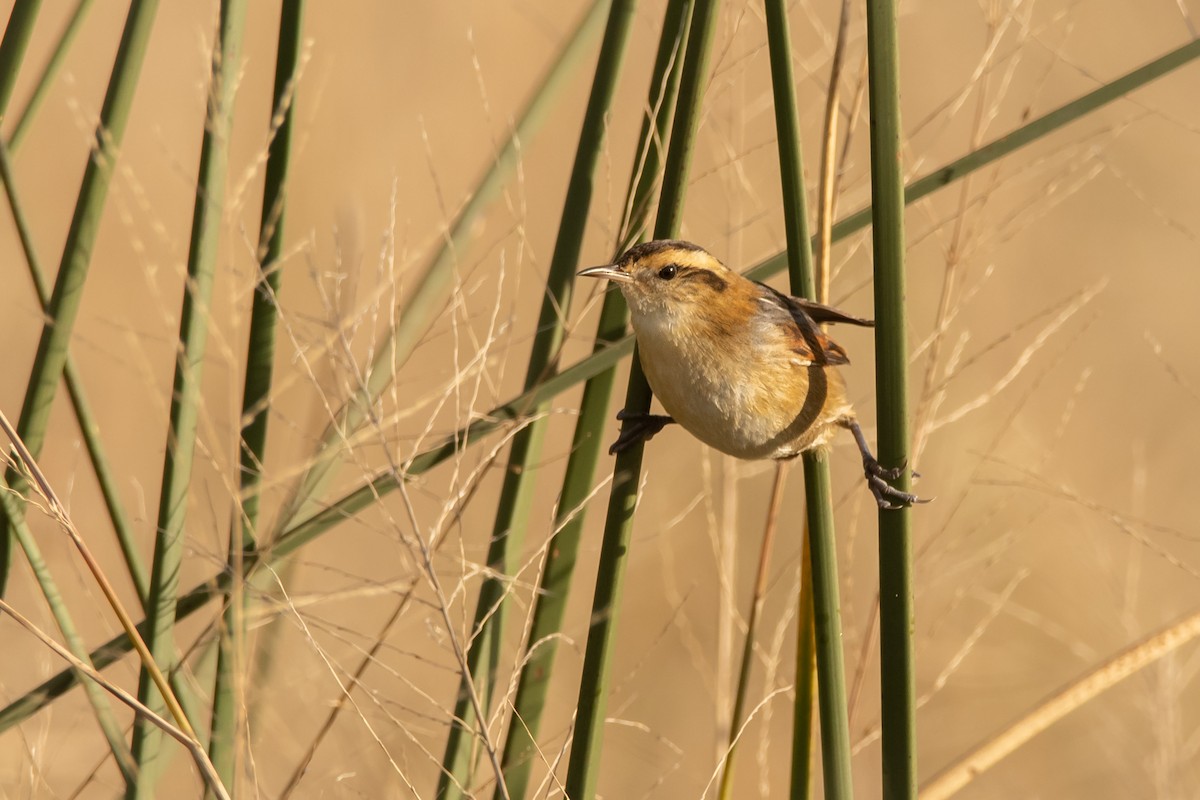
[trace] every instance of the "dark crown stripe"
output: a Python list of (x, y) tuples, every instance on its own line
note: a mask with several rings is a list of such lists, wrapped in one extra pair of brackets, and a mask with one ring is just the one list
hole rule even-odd
[(710, 270), (699, 268), (691, 268), (683, 267), (679, 274), (681, 278), (690, 281), (695, 281), (705, 283), (716, 292), (721, 293), (727, 290), (729, 286), (729, 282), (720, 276)]
[(636, 260), (668, 250), (703, 251), (701, 247), (690, 242), (679, 240), (653, 240), (636, 245), (629, 250), (621, 257), (620, 262)]

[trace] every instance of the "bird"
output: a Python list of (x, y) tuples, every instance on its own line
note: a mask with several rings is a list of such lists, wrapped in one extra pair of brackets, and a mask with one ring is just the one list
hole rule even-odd
[(732, 270), (699, 245), (687, 241), (663, 239), (636, 244), (613, 263), (578, 271), (580, 277), (606, 279), (617, 286), (626, 300), (644, 374), (667, 415), (617, 413), (624, 425), (609, 454), (621, 452), (639, 441), (649, 440), (667, 425), (677, 423), (701, 441), (722, 452), (741, 459), (790, 460), (807, 451), (827, 449), (840, 428), (851, 432), (861, 453), (866, 482), (880, 508), (895, 509), (926, 501), (890, 485), (907, 467), (883, 468), (871, 452), (848, 398), (845, 383), (837, 367), (850, 363), (845, 350), (825, 334), (820, 325), (837, 322), (873, 328), (874, 322), (807, 299), (790, 296)]

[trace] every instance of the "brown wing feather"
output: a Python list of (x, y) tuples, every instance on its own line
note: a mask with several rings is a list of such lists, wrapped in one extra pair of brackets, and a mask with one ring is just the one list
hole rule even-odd
[(793, 341), (793, 351), (811, 363), (826, 365), (840, 365), (849, 363), (849, 358), (844, 349), (821, 330), (817, 322), (833, 322), (842, 321), (865, 326), (872, 326), (873, 322), (845, 314), (828, 306), (786, 295), (764, 284), (759, 284), (767, 292), (767, 296), (788, 313), (795, 325), (794, 329), (788, 331)]
[(867, 327), (874, 327), (874, 321), (867, 319), (853, 316), (833, 307), (795, 296), (786, 296), (790, 305), (799, 307), (817, 323), (844, 323)]

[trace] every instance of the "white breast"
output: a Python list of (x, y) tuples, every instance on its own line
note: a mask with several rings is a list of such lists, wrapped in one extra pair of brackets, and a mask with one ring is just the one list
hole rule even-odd
[[(634, 319), (642, 365), (650, 386), (667, 412), (690, 433), (720, 451), (742, 458), (764, 458), (773, 454), (765, 445), (780, 432), (772, 421), (747, 412), (763, 405), (758, 394), (765, 390), (760, 382), (739, 380), (721, 367), (729, 353), (717, 352), (718, 343), (711, 338), (690, 336), (687, 329), (665, 314)], [(748, 347), (745, 358), (754, 358)]]

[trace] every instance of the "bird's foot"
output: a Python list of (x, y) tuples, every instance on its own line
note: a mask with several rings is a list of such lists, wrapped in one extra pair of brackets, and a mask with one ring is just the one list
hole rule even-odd
[(667, 425), (676, 422), (672, 417), (664, 415), (629, 413), (623, 409), (617, 413), (616, 418), (623, 423), (618, 439), (611, 446), (609, 450), (610, 456), (624, 451), (634, 444), (649, 440)]
[[(843, 426), (849, 429), (854, 436), (862, 455), (864, 470), (868, 486), (880, 508), (893, 510), (921, 503), (928, 503), (929, 499), (923, 499), (912, 493), (895, 488), (888, 483), (898, 479), (908, 471), (906, 462), (894, 468), (884, 468), (871, 452), (860, 427), (854, 419), (842, 421)], [(919, 473), (912, 471), (913, 477), (919, 477)]]
[(923, 499), (912, 493), (895, 488), (888, 481), (896, 480), (906, 472), (906, 465), (888, 469), (881, 466), (875, 458), (868, 454), (863, 457), (864, 471), (868, 486), (880, 508), (894, 510), (920, 503), (928, 503), (929, 499)]

